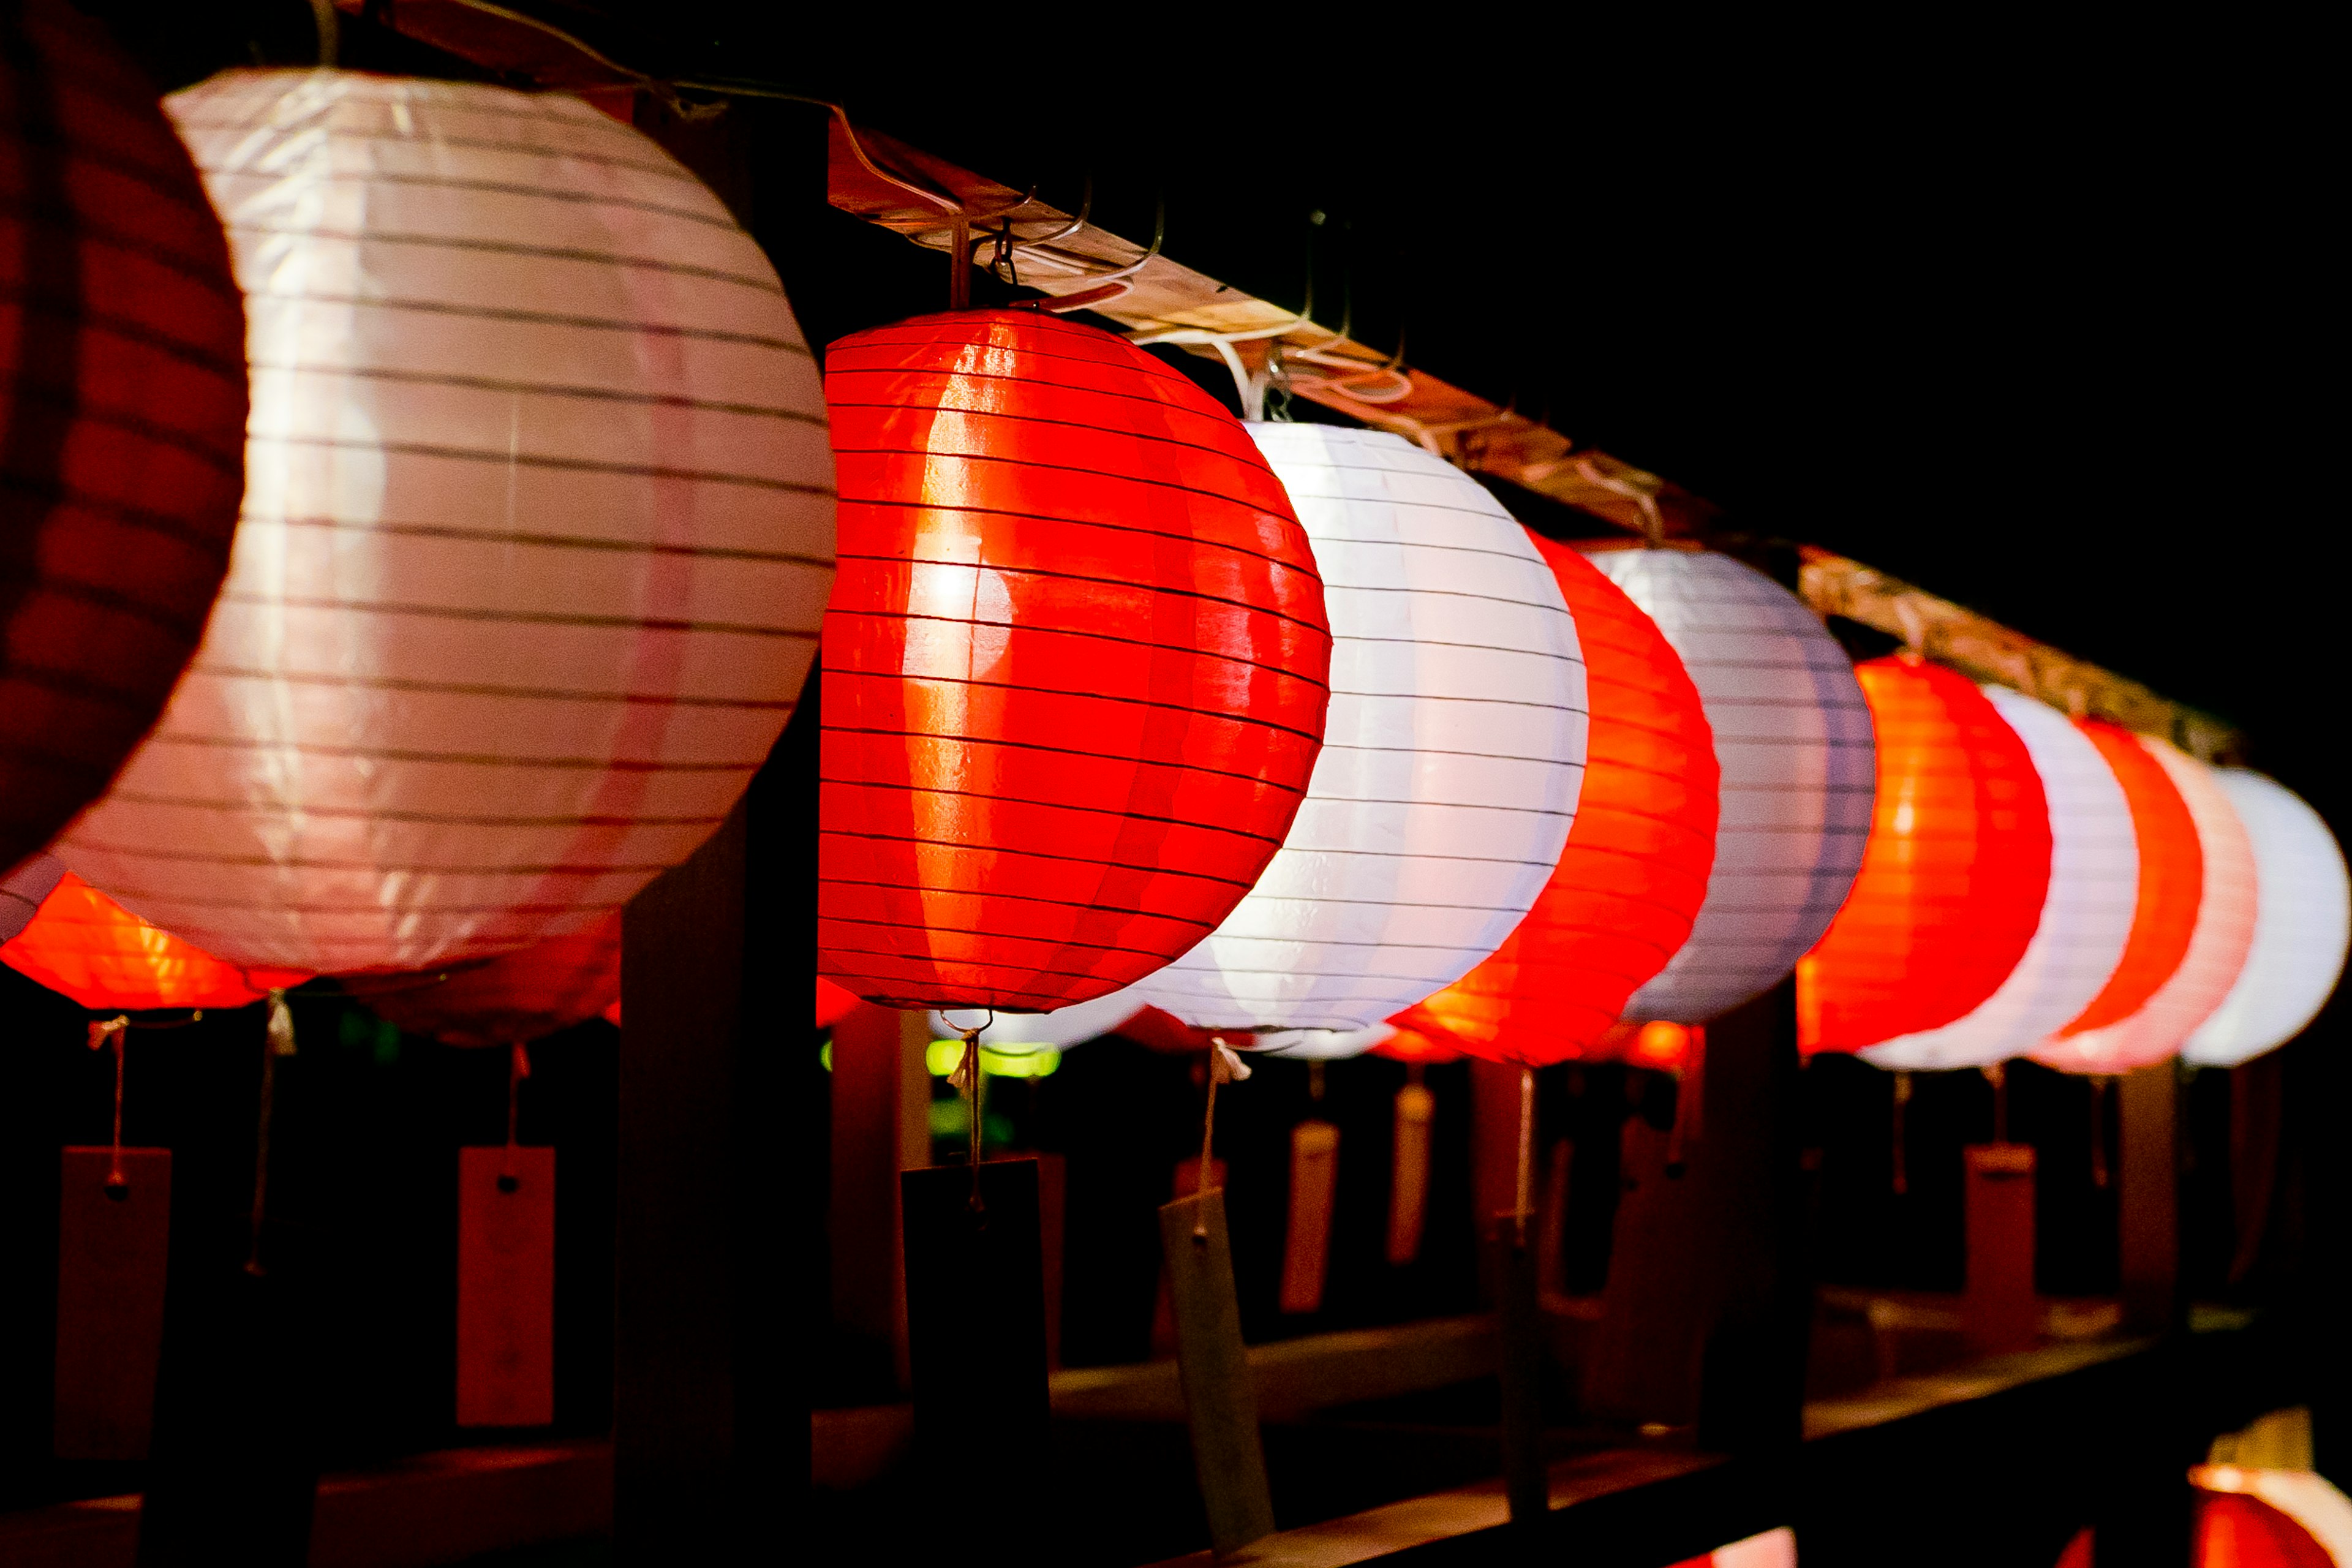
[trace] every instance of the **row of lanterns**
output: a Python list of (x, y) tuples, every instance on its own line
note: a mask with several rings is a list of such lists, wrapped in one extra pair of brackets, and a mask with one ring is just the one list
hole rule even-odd
[[(895, 1006), (1030, 1013), (1149, 1006), (1233, 1041), (1327, 1056), (1395, 1036), (1528, 1066), (1633, 1048), (1635, 1025), (1700, 1025), (1796, 973), (1801, 1044), (1900, 1067), (1979, 1067), (2023, 1054), (2075, 1071), (2245, 1058), (2297, 1033), (2333, 989), (2347, 940), (2344, 861), (2315, 813), (2274, 784), (1898, 655), (1856, 666), (1793, 595), (1730, 557), (1675, 548), (1575, 552), (1528, 532), (1468, 476), (1390, 434), (1236, 420), (1180, 373), (1118, 338), (1032, 309), (924, 316), (834, 344), (822, 383), (769, 264), (707, 189), (642, 135), (572, 98), (325, 71), (229, 71), (143, 117), (88, 28), (37, 5), (58, 84), (22, 157), (53, 198), (5, 216), (0, 246), (54, 272), (5, 304), (18, 342), (7, 413), (43, 439), (10, 439), (13, 531), (0, 679), (46, 695), (0, 720), (0, 858), (34, 921), (0, 954), (93, 1005), (158, 1005), (105, 964), (152, 951), (227, 997), (334, 973), (403, 1024), (488, 1042), (594, 1015), (617, 988), (618, 909), (716, 827), (776, 740), (823, 637), (819, 970), (846, 993)], [(108, 206), (156, 226), (132, 241), (97, 218), (130, 169), (152, 197)], [(246, 430), (242, 510), (232, 479), (222, 432)], [(113, 957), (77, 971), (66, 929)], [(154, 320), (84, 310), (101, 291)]]

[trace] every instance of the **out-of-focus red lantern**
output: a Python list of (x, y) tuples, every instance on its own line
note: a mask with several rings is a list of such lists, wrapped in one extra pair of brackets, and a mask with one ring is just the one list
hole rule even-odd
[(105, 787), (156, 718), (198, 642), (226, 566), (242, 488), (247, 394), (244, 316), (221, 225), (152, 88), (96, 26), (57, 0), (33, 0), (0, 17), (0, 874), (39, 849)]
[(339, 978), (342, 987), (380, 1016), (404, 1031), (468, 1047), (526, 1044), (603, 1015), (618, 1002), (623, 916), (615, 910), (588, 931), (560, 935), (484, 960), (423, 973), (362, 974)]
[(1864, 662), (1855, 670), (1870, 707), (1876, 738), (1876, 788), (1870, 839), (1847, 903), (1797, 969), (1800, 1047), (1805, 1052), (1849, 1051), (1953, 1022), (1991, 996), (2023, 955), (2038, 924), (2049, 882), (2053, 843), (2043, 787), (2024, 742), (1972, 681), (1907, 653)]
[(1181, 374), (1110, 334), (1028, 311), (980, 310), (921, 318), (845, 338), (827, 353), (826, 386), (840, 488), (840, 571), (824, 630), (819, 969), (865, 998), (900, 1007), (1048, 1009), (1104, 994), (1160, 967), (1212, 931), (1266, 867), (1302, 800), (1323, 732), (1330, 640), (1311, 550), (1280, 484), (1241, 425)]
[(1441, 1028), (1424, 1020), (1420, 1026), (1397, 1026), (1393, 1034), (1372, 1048), (1370, 1054), (1405, 1062), (1431, 1065), (1460, 1060), (1464, 1054), (1455, 1041)]
[(95, 1011), (240, 1007), (264, 999), (271, 990), (297, 984), (310, 977), (300, 972), (232, 966), (134, 915), (66, 871), (26, 926), (0, 948), (0, 959), (38, 983)]
[(2192, 931), (2177, 964), (2132, 1012), (2113, 1022), (2093, 1026), (2072, 1026), (2032, 1055), (2046, 1065), (2077, 1072), (2116, 1073), (2148, 1066), (2172, 1056), (2220, 1005), (2237, 980), (2252, 945), (2256, 917), (2256, 870), (2250, 837), (2210, 767), (2162, 741), (2134, 735), (2132, 742), (2157, 763), (2180, 796), (2193, 825), (2200, 865), (2199, 896)]
[(1698, 694), (1676, 653), (1652, 621), (1618, 586), (1572, 550), (1538, 538), (1573, 616), (1586, 664), (1591, 716), (1586, 773), (1576, 816), (1556, 871), (1532, 910), (1499, 949), (1462, 980), (1399, 1016), (1406, 1027), (1433, 1022), (1473, 1056), (1535, 1067), (1584, 1056), (1616, 1021), (1633, 990), (1659, 972), (1687, 935), (1706, 891), (1718, 815), (1718, 768)]

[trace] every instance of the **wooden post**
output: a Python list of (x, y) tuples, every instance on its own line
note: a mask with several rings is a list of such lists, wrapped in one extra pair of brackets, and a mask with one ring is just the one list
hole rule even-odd
[(1637, 1120), (1627, 1126), (1623, 1147), (1624, 1189), (1616, 1217), (1604, 1308), (1584, 1368), (1584, 1403), (1592, 1415), (1633, 1423), (1697, 1427), (1706, 1445), (1729, 1450), (1795, 1440), (1799, 1434), (1810, 1288), (1802, 1261), (1793, 986), (1787, 983), (1708, 1025), (1701, 1135), (1685, 1142), (1683, 1175), (1667, 1174), (1669, 1134)]
[(1499, 1215), (1509, 1214), (1516, 1203), (1521, 1069), (1516, 1066), (1474, 1059), (1468, 1063), (1471, 1092), (1472, 1195), (1474, 1233), (1480, 1240), (1480, 1299), (1488, 1305), (1499, 1303), (1504, 1280), (1499, 1269), (1499, 1255), (1486, 1244)]
[(1996, 1143), (1965, 1148), (1967, 1259), (1963, 1313), (1968, 1341), (1979, 1353), (2000, 1353), (2033, 1348), (2040, 1339), (2041, 1306), (2033, 1280), (2035, 1152), (2030, 1144)]
[(641, 891), (625, 914), (617, 1150), (614, 1326), (614, 1540), (620, 1562), (661, 1563), (733, 1554), (746, 1540), (789, 1538), (803, 1504), (809, 1478), (807, 1394), (799, 1352), (816, 1310), (795, 1259), (816, 1255), (821, 1215), (807, 1195), (823, 1175), (816, 1141), (797, 1125), (813, 1037), (816, 680), (814, 671), (789, 727), (727, 823), (693, 856)]
[(2169, 1060), (2124, 1075), (2116, 1083), (2119, 1095), (2119, 1268), (2125, 1324), (2140, 1331), (2166, 1331), (2182, 1323), (2186, 1310), (2179, 1286), (2178, 1133), (2179, 1068)]
[(1161, 1241), (1191, 1439), (1214, 1551), (1222, 1556), (1274, 1532), (1275, 1523), (1264, 1461), (1254, 1386), (1242, 1338), (1222, 1188), (1180, 1198), (1160, 1208)]
[(830, 1214), (831, 1309), (834, 1321), (864, 1343), (898, 1389), (908, 1387), (907, 1335), (899, 1176), (929, 1164), (929, 1112), (930, 1087), (924, 1054), (930, 1033), (925, 1014), (863, 1005), (838, 1022), (832, 1034)]
[(1503, 1468), (1510, 1520), (1515, 1526), (1530, 1527), (1543, 1521), (1549, 1513), (1548, 1471), (1543, 1451), (1542, 1387), (1545, 1362), (1538, 1278), (1541, 1256), (1531, 1233), (1523, 1233), (1509, 1215), (1498, 1215), (1488, 1245), (1496, 1258), (1491, 1269), (1499, 1280), (1501, 1433)]

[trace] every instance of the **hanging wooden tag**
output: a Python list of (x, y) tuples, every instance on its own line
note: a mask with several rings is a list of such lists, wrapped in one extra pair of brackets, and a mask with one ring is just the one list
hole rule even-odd
[(1181, 1198), (1160, 1208), (1163, 1256), (1192, 1441), (1213, 1549), (1223, 1556), (1273, 1532), (1275, 1524), (1265, 1468), (1254, 1388), (1241, 1332), (1222, 1188)]
[(1280, 1310), (1288, 1314), (1313, 1313), (1321, 1308), (1328, 1261), (1335, 1190), (1339, 1130), (1332, 1122), (1310, 1119), (1293, 1127), (1288, 1220), (1279, 1300)]
[(1391, 1266), (1402, 1267), (1414, 1261), (1420, 1251), (1426, 1211), (1433, 1096), (1423, 1083), (1410, 1082), (1399, 1089), (1395, 1099), (1391, 1200), (1386, 1256)]
[(61, 1459), (143, 1459), (148, 1453), (162, 1336), (167, 1273), (172, 1154), (160, 1148), (68, 1147), (62, 1152), (53, 1451)]
[(515, 1427), (548, 1426), (554, 1421), (554, 1361), (553, 1351), (555, 1149), (537, 1146), (478, 1146), (459, 1149), (457, 1422), (464, 1427)]
[(2033, 1280), (2035, 1175), (2035, 1149), (2028, 1144), (1996, 1143), (1966, 1146), (1966, 1272), (1963, 1302), (1967, 1336), (1972, 1347), (1986, 1354), (2030, 1349), (2039, 1343), (2042, 1312)]

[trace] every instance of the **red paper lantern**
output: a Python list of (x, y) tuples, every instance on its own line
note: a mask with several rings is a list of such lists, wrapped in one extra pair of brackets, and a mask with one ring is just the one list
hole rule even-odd
[(244, 318), (220, 224), (152, 88), (95, 26), (56, 0), (37, 0), (0, 12), (0, 873), (37, 851), (101, 792), (155, 720), (201, 636), (226, 569), (242, 489), (247, 395)]
[(2132, 927), (2122, 958), (2104, 988), (2078, 1016), (2059, 1032), (2057, 1041), (2118, 1022), (2137, 1013), (2178, 968), (2193, 936), (2202, 894), (2202, 857), (2197, 827), (2183, 796), (2159, 762), (2127, 730), (2103, 721), (2076, 721), (2099, 751), (2123, 787), (2138, 848), (2139, 876)]
[(2046, 796), (2026, 745), (1974, 683), (1907, 652), (1856, 667), (1876, 734), (1876, 793), (1871, 833), (1851, 895), (1821, 940), (1798, 966), (1799, 1037), (1802, 1051), (1850, 1051), (1953, 1022), (1992, 995), (2023, 955), (2038, 924), (2048, 885), (2053, 848)]
[(820, 1029), (830, 1028), (861, 1004), (857, 996), (822, 976), (818, 976), (814, 983), (814, 1026)]
[(1032, 311), (984, 310), (920, 318), (845, 338), (827, 353), (825, 380), (840, 489), (840, 571), (824, 629), (819, 969), (866, 998), (902, 1007), (1048, 1009), (1107, 994), (1169, 963), (1217, 926), (1278, 848), (1303, 795), (1322, 736), (1330, 641), (1312, 553), (1282, 488), (1241, 426), (1187, 378), (1118, 337)]
[(1718, 815), (1718, 768), (1700, 699), (1678, 656), (1646, 614), (1577, 552), (1538, 538), (1575, 620), (1586, 664), (1590, 721), (1586, 772), (1573, 826), (1555, 872), (1532, 910), (1499, 949), (1462, 980), (1401, 1016), (1404, 1024), (1435, 1023), (1473, 1056), (1537, 1067), (1584, 1056), (1617, 1020), (1631, 993), (1659, 972), (1687, 936), (1706, 890)]
[(26, 927), (0, 948), (0, 960), (42, 984), (95, 1011), (240, 1007), (261, 1000), (271, 991), (309, 979), (302, 972), (232, 966), (134, 915), (66, 871)]
[(401, 1030), (468, 1047), (526, 1044), (605, 1014), (619, 1002), (622, 916), (617, 910), (586, 931), (562, 934), (487, 959), (433, 972), (340, 976), (343, 988)]

